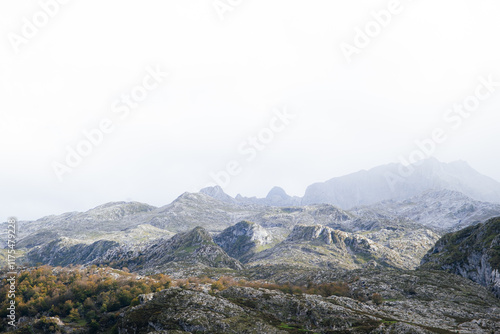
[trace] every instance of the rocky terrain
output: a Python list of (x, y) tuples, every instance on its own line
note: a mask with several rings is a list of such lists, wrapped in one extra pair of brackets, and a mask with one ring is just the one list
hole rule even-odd
[[(450, 191), (426, 192), (417, 197), (401, 202), (390, 201), (346, 211), (327, 204), (293, 207), (275, 207), (226, 203), (202, 193), (196, 194), (185, 193), (169, 205), (159, 208), (137, 203), (112, 203), (95, 208), (83, 213), (71, 213), (43, 218), (33, 222), (20, 222), (18, 246), (19, 252), (28, 254), (25, 258), (19, 257), (21, 262), (57, 265), (66, 264), (84, 264), (94, 261), (103, 255), (101, 243), (111, 248), (119, 245), (122, 250), (133, 253), (145, 249), (161, 239), (166, 240), (178, 233), (187, 232), (200, 225), (211, 234), (217, 244), (231, 257), (243, 263), (256, 262), (253, 264), (276, 263), (282, 258), (286, 261), (317, 266), (330, 266), (334, 264), (343, 268), (357, 268), (369, 265), (380, 265), (408, 269), (416, 268), (423, 256), (447, 230), (454, 230), (463, 225), (472, 224), (482, 217), (487, 218), (497, 213), (498, 205), (475, 201), (461, 194)], [(335, 230), (340, 239), (358, 245), (337, 248), (339, 244), (322, 244), (318, 241), (288, 238), (298, 225), (315, 226), (319, 225)], [(357, 244), (367, 245), (365, 250)]]
[(228, 255), (239, 260), (244, 263), (248, 262), (253, 255), (267, 248), (271, 248), (273, 244), (277, 243), (278, 239), (274, 238), (272, 234), (258, 224), (246, 221), (242, 221), (226, 229), (214, 237), (214, 242), (227, 252)]
[[(176, 234), (173, 238), (161, 238), (138, 244), (130, 244), (104, 240), (89, 243), (67, 238), (60, 238), (29, 250), (24, 259), (29, 264), (67, 265), (74, 264), (104, 264), (119, 268), (126, 267), (144, 274), (163, 271), (171, 273), (182, 267), (207, 267), (241, 269), (243, 263), (249, 266), (276, 264), (286, 264), (316, 268), (352, 269), (378, 266), (403, 269), (415, 269), (426, 252), (438, 240), (439, 235), (422, 227), (408, 227), (404, 224), (395, 224), (382, 228), (370, 224), (369, 229), (354, 233), (343, 231), (322, 225), (295, 225), (286, 237), (273, 233), (273, 228), (267, 229), (254, 222), (242, 221), (213, 236), (205, 228), (197, 227), (190, 231)], [(355, 224), (346, 226), (352, 228)]]
[(169, 239), (159, 239), (149, 244), (131, 250), (128, 246), (120, 247), (116, 247), (109, 250), (101, 257), (95, 259), (92, 263), (104, 264), (120, 268), (126, 267), (130, 270), (148, 274), (175, 271), (184, 268), (199, 267), (226, 268), (238, 270), (243, 269), (242, 265), (239, 261), (228, 256), (226, 252), (216, 244), (214, 242), (210, 234), (203, 227), (197, 227), (192, 230), (184, 233), (180, 233)]
[(379, 266), (407, 269), (411, 269), (415, 265), (410, 257), (406, 257), (361, 235), (341, 231), (320, 225), (297, 225), (287, 239), (274, 247), (261, 252), (255, 255), (248, 262), (252, 264), (286, 264), (319, 267), (352, 269), (369, 266)]
[(124, 312), (118, 322), (119, 333), (300, 333), (304, 332), (317, 333), (494, 333), (500, 330), (500, 301), (490, 295), (486, 289), (461, 277), (439, 272), (406, 272), (357, 270), (343, 276), (350, 281), (351, 290), (359, 297), (324, 296), (307, 294), (290, 293), (262, 288), (233, 286), (220, 290), (212, 290), (193, 286), (190, 290), (171, 288), (155, 294), (143, 297), (141, 304)]
[(500, 298), (500, 218), (494, 218), (484, 223), (469, 227), (454, 233), (447, 234), (440, 239), (436, 244), (425, 256), (422, 260), (421, 269), (431, 269), (444, 270), (470, 279), (489, 288)]

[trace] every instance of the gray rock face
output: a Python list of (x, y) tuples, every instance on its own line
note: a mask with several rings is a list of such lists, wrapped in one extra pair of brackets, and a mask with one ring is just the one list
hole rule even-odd
[[(322, 203), (332, 204), (344, 209), (349, 209), (356, 206), (373, 204), (385, 200), (404, 200), (430, 190), (451, 190), (460, 192), (474, 199), (487, 202), (500, 203), (500, 183), (475, 171), (467, 163), (459, 161), (451, 163), (442, 163), (432, 158), (411, 167), (413, 171), (409, 172), (408, 168), (398, 164), (390, 164), (332, 179), (323, 183), (317, 183), (308, 187), (302, 201), (303, 205)], [(400, 170), (404, 173), (408, 177), (401, 177)]]
[(422, 260), (421, 265), (421, 269), (430, 269), (445, 270), (470, 279), (480, 284), (489, 288), (500, 298), (500, 218), (494, 218), (484, 223), (469, 227), (460, 231), (443, 236), (429, 252), (425, 256)]
[(273, 238), (269, 232), (261, 226), (255, 223), (244, 221), (226, 229), (218, 235), (214, 237), (214, 242), (224, 249), (228, 255), (239, 260), (244, 263), (247, 262), (250, 257), (267, 245), (273, 243)]

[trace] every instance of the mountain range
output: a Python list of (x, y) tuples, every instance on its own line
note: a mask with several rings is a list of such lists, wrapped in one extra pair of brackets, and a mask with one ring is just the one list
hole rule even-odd
[[(183, 193), (170, 204), (158, 207), (136, 202), (113, 202), (98, 206), (85, 212), (72, 212), (44, 217), (35, 221), (19, 221), (16, 253), (19, 264), (25, 266), (82, 267), (110, 270), (115, 277), (137, 275), (137, 280), (167, 274), (181, 282), (178, 286), (138, 298), (133, 307), (123, 309), (115, 324), (121, 333), (176, 332), (241, 332), (244, 328), (253, 328), (250, 332), (295, 333), (306, 331), (319, 333), (342, 332), (355, 328), (354, 333), (489, 333), (500, 330), (500, 274), (499, 184), (475, 171), (464, 162), (445, 164), (431, 158), (414, 167), (413, 173), (395, 184), (387, 183), (387, 173), (396, 173), (402, 166), (392, 164), (334, 179), (309, 187), (303, 198), (289, 196), (283, 189), (276, 187), (264, 198), (231, 197), (219, 187), (204, 188), (199, 193)], [(297, 295), (294, 290), (309, 291), (314, 285), (325, 289), (322, 296), (311, 294)], [(258, 287), (270, 283), (297, 286), (282, 289), (285, 293)], [(183, 283), (186, 279), (198, 282), (201, 278), (213, 282), (203, 285)], [(7, 246), (4, 240), (0, 260), (6, 265)], [(0, 235), (6, 240), (7, 225), (2, 223)], [(236, 286), (221, 288), (228, 279)]]
[[(316, 202), (339, 202), (329, 196), (337, 191), (346, 194), (340, 201), (346, 207), (356, 203), (375, 202), (371, 204), (352, 206), (348, 211), (330, 203), (308, 204), (297, 204), (310, 201), (310, 188), (303, 199), (287, 195), (283, 189), (275, 187), (265, 199), (228, 196), (220, 187), (205, 188), (198, 193), (184, 193), (171, 203), (161, 207), (135, 202), (116, 202), (104, 204), (85, 212), (72, 212), (31, 221), (19, 221), (18, 248), (30, 253), (31, 261), (46, 263), (36, 254), (54, 253), (54, 246), (65, 254), (78, 249), (79, 254), (103, 255), (103, 251), (115, 243), (132, 247), (141, 247), (158, 239), (168, 239), (178, 233), (188, 232), (200, 226), (213, 236), (214, 240), (237, 259), (245, 263), (252, 259), (262, 261), (269, 248), (282, 242), (297, 243), (296, 239), (290, 240), (296, 226), (320, 226), (352, 235), (340, 239), (353, 240), (367, 239), (367, 244), (373, 243), (379, 251), (395, 260), (393, 253), (398, 253), (405, 268), (414, 268), (421, 259), (409, 260), (404, 257), (423, 256), (440, 236), (500, 215), (500, 204), (482, 201), (476, 198), (494, 198), (500, 186), (498, 182), (481, 175), (464, 162), (442, 163), (430, 158), (416, 167), (413, 174), (408, 178), (407, 191), (394, 193), (397, 198), (386, 199), (388, 193), (384, 191), (387, 182), (375, 182), (380, 176), (397, 169), (397, 165), (388, 165), (330, 180), (320, 186), (333, 190), (322, 194), (331, 194)], [(355, 188), (359, 186), (357, 200), (351, 198), (352, 193), (342, 188), (349, 184)], [(230, 245), (227, 240), (243, 242), (243, 247)], [(415, 188), (408, 186), (415, 181), (421, 186)], [(109, 241), (114, 243), (94, 244), (99, 241)], [(60, 263), (53, 257), (50, 263)], [(261, 250), (267, 250), (263, 254), (257, 255)], [(247, 242), (257, 243), (250, 247)]]

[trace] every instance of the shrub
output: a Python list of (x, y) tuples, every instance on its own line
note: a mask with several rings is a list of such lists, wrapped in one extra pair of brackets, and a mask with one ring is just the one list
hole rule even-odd
[(383, 303), (383, 299), (381, 295), (377, 293), (374, 293), (371, 298), (373, 302), (377, 305), (379, 305)]

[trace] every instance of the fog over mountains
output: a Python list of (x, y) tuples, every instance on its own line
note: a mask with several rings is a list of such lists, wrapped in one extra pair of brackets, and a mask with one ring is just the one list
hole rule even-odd
[(450, 190), (461, 193), (475, 200), (496, 203), (500, 203), (500, 182), (479, 173), (462, 160), (449, 163), (443, 163), (434, 158), (430, 158), (409, 166), (393, 163), (330, 179), (324, 182), (310, 185), (302, 198), (289, 196), (282, 188), (274, 187), (265, 198), (249, 198), (239, 195), (234, 198), (228, 195), (218, 186), (202, 189), (201, 192), (219, 200), (229, 203), (258, 204), (273, 206), (286, 206), (320, 204), (330, 204), (343, 209), (349, 209), (357, 206), (374, 204), (386, 200), (405, 200), (428, 191)]

